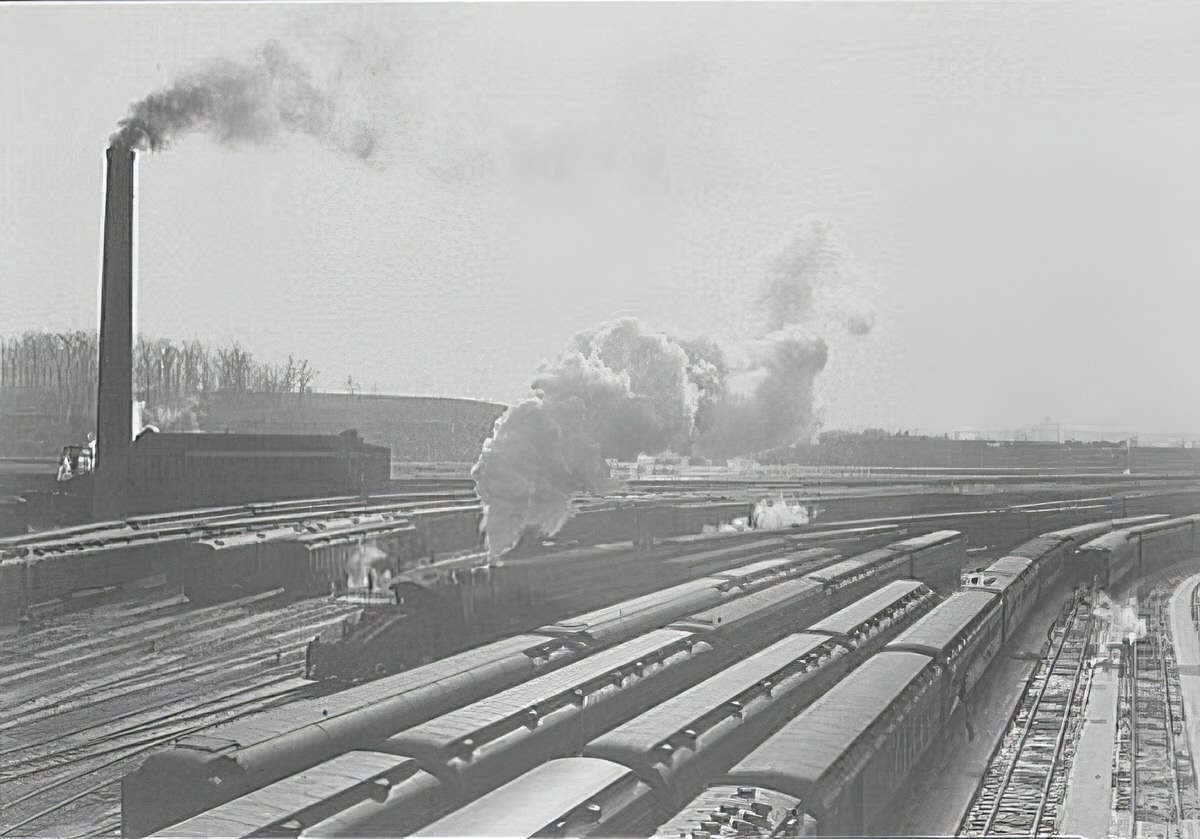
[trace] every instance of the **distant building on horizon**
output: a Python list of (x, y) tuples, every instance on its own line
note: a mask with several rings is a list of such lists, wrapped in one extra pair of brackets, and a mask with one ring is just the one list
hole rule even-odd
[(1160, 432), (1141, 432), (1110, 426), (1099, 426), (1055, 423), (1047, 421), (1036, 425), (1004, 429), (985, 429), (971, 428), (955, 429), (951, 436), (957, 440), (978, 440), (1012, 442), (1073, 443), (1109, 443), (1145, 447), (1195, 448), (1200, 433)]

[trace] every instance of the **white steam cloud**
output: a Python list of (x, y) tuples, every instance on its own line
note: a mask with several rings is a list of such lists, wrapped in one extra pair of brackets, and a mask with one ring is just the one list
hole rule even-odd
[(706, 338), (683, 340), (652, 331), (633, 317), (624, 318), (578, 333), (555, 361), (543, 363), (532, 383), (533, 396), (502, 415), (472, 472), (486, 509), (485, 526), (492, 555), (500, 555), (514, 547), (524, 535), (552, 535), (569, 519), (573, 492), (601, 492), (611, 487), (605, 458), (629, 460), (641, 453), (673, 452), (723, 458), (757, 453), (809, 439), (815, 429), (815, 380), (828, 363), (828, 345), (812, 328), (818, 319), (838, 319), (851, 334), (866, 335), (873, 326), (875, 316), (853, 299), (859, 272), (838, 230), (829, 222), (809, 216), (793, 228), (767, 258), (758, 300), (760, 326), (756, 333), (725, 344)]

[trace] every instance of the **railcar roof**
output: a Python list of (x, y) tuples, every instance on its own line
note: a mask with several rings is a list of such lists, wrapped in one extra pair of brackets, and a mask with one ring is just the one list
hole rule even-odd
[(985, 569), (984, 574), (998, 574), (1013, 577), (1020, 575), (1033, 564), (1034, 560), (1028, 557), (1014, 556), (1005, 556), (997, 560)]
[(1046, 538), (1069, 539), (1077, 539), (1102, 534), (1109, 531), (1113, 528), (1113, 521), (1106, 520), (1101, 522), (1094, 522), (1051, 531), (1041, 535)]
[(874, 591), (859, 600), (811, 626), (809, 631), (844, 635), (895, 606), (895, 604), (911, 594), (925, 587), (923, 582), (911, 580), (897, 580)]
[(740, 620), (760, 615), (770, 614), (795, 605), (795, 600), (818, 595), (821, 590), (820, 583), (807, 579), (789, 579), (761, 590), (744, 595), (696, 613), (678, 622), (685, 625), (692, 622), (714, 627), (733, 624)]
[(911, 649), (932, 655), (940, 653), (952, 646), (972, 622), (997, 599), (995, 593), (982, 590), (965, 590), (954, 594), (916, 622), (886, 646), (888, 650)]
[(885, 652), (872, 657), (822, 696), (727, 773), (720, 782), (742, 785), (758, 785), (800, 798), (810, 797), (814, 787), (920, 675), (931, 664), (928, 656), (905, 652)]
[[(729, 554), (744, 554), (750, 551), (768, 552), (772, 550), (782, 549), (789, 546), (788, 540), (778, 537), (768, 537), (760, 540), (754, 539), (734, 539), (732, 544), (701, 551), (686, 553), (664, 560), (669, 563), (692, 563), (705, 562), (716, 559)], [(717, 539), (721, 538), (724, 534), (716, 534)]]
[(928, 547), (958, 538), (962, 535), (959, 531), (946, 529), (910, 538), (893, 544), (888, 547), (903, 551), (916, 550)]
[(775, 558), (760, 560), (741, 567), (719, 572), (711, 575), (722, 579), (739, 580), (745, 580), (768, 575), (785, 570), (812, 560), (836, 556), (835, 552), (827, 549), (810, 549)]
[[(766, 805), (769, 830), (781, 826), (790, 812), (797, 809), (801, 802), (792, 796), (757, 788), (740, 789), (735, 786), (715, 786), (706, 790), (690, 802), (677, 814), (659, 828), (654, 835), (663, 839), (678, 839), (682, 836), (691, 837), (695, 831), (703, 831), (702, 823), (711, 821), (715, 814), (723, 812), (722, 807), (740, 810)], [(808, 831), (783, 835), (811, 835)], [(762, 835), (775, 835), (764, 831)], [(756, 827), (762, 828), (759, 822)]]
[(1200, 524), (1200, 515), (1193, 515), (1168, 519), (1156, 522), (1145, 524), (1130, 528), (1128, 532), (1138, 534), (1151, 533)]
[(653, 708), (593, 741), (596, 746), (631, 747), (646, 751), (689, 727), (699, 719), (720, 708), (795, 661), (833, 641), (827, 637), (800, 633), (788, 637), (758, 652)]
[(634, 775), (631, 769), (605, 760), (584, 757), (551, 761), (536, 768), (411, 835), (415, 837), (450, 836), (462, 837), (481, 836), (531, 836), (621, 780)]
[(630, 617), (660, 606), (677, 601), (682, 597), (707, 591), (718, 592), (719, 581), (711, 577), (705, 577), (674, 586), (602, 608), (543, 627), (539, 631), (552, 632), (556, 630), (578, 632), (586, 631), (591, 627), (625, 617)]
[(1079, 549), (1082, 551), (1113, 551), (1125, 545), (1128, 541), (1129, 531), (1125, 530), (1121, 530), (1104, 534), (1083, 544)]
[(196, 544), (218, 550), (241, 548), (247, 545), (288, 538), (298, 539), (304, 533), (296, 527), (285, 526), (260, 530), (237, 533), (198, 540)]
[(1010, 556), (1024, 557), (1034, 559), (1044, 556), (1060, 546), (1067, 540), (1063, 537), (1057, 536), (1043, 535), (1028, 541), (1015, 548), (1010, 552)]
[[(205, 733), (204, 738), (212, 742), (224, 740), (230, 745), (249, 746), (306, 726), (323, 722), (343, 714), (348, 714), (429, 686), (508, 656), (526, 651), (545, 644), (552, 639), (536, 635), (520, 635), (498, 641), (419, 667), (323, 697), (292, 703), (285, 708), (243, 719)], [(183, 738), (178, 743), (186, 745), (191, 738)]]
[(371, 780), (396, 774), (407, 775), (418, 768), (411, 759), (373, 752), (357, 751), (347, 753), (214, 808), (161, 831), (156, 831), (155, 836), (169, 837), (222, 836), (246, 836), (275, 822), (288, 819), (308, 808)]
[(820, 582), (831, 582), (841, 578), (861, 572), (863, 568), (869, 566), (872, 562), (865, 562), (856, 557), (834, 563), (819, 570), (809, 573), (808, 578)]
[(413, 740), (448, 745), (477, 734), (571, 690), (636, 662), (648, 655), (692, 637), (694, 633), (663, 628), (589, 656), (581, 660), (406, 730), (395, 736), (395, 742)]

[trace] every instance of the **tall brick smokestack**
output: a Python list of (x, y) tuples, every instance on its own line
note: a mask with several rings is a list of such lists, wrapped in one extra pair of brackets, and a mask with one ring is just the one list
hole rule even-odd
[(107, 151), (107, 172), (103, 244), (96, 470), (94, 513), (100, 520), (125, 515), (128, 495), (129, 463), (132, 445), (134, 244), (136, 151), (115, 141)]

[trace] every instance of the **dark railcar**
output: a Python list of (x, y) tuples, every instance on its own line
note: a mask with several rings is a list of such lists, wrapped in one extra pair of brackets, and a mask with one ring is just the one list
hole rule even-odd
[(818, 835), (880, 836), (890, 799), (929, 746), (943, 722), (943, 676), (929, 656), (907, 652), (883, 652), (869, 659), (717, 780), (720, 785), (760, 789), (762, 795), (773, 793), (793, 798), (816, 823)]
[(348, 750), (373, 747), (378, 741), (406, 727), (424, 721), (576, 659), (582, 653), (575, 645), (538, 635), (524, 635), (502, 640), (402, 674), (323, 697), (294, 703), (278, 711), (261, 714), (223, 726), (210, 734), (185, 737), (173, 746), (151, 753), (137, 770), (122, 779), (122, 816), (124, 836), (143, 836), (303, 770)]
[(887, 645), (886, 651), (917, 653), (931, 657), (945, 672), (945, 711), (942, 717), (948, 720), (957, 702), (965, 701), (1003, 644), (1003, 614), (996, 592), (975, 590), (956, 593), (942, 603)]

